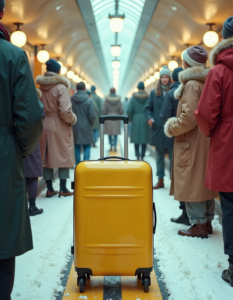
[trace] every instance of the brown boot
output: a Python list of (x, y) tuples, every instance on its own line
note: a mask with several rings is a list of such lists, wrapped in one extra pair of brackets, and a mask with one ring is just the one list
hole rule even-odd
[(164, 183), (163, 179), (159, 179), (158, 183), (153, 187), (153, 189), (157, 189), (164, 188)]
[(47, 190), (46, 197), (46, 198), (50, 198), (53, 197), (53, 196), (58, 194), (58, 191), (51, 191)]
[(60, 191), (59, 193), (59, 197), (64, 196), (65, 197), (74, 195), (74, 192), (70, 192), (67, 188), (66, 191), (67, 192)]
[(208, 236), (207, 223), (203, 224), (195, 224), (192, 226), (187, 230), (180, 230), (178, 233), (179, 235), (191, 237), (195, 237), (208, 238)]
[(212, 221), (207, 221), (207, 226), (208, 234), (213, 234), (213, 228), (211, 222)]

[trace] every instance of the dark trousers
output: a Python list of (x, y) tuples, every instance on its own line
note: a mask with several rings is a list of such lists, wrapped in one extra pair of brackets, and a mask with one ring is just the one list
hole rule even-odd
[(136, 157), (139, 157), (144, 158), (146, 150), (147, 145), (145, 144), (141, 144), (141, 153), (140, 150), (140, 144), (135, 144), (135, 153)]
[(233, 236), (232, 232), (233, 226), (233, 193), (223, 192), (219, 192), (221, 205), (222, 211), (222, 226), (223, 232), (224, 250), (225, 254), (229, 255), (229, 260), (230, 266), (233, 270)]
[(29, 198), (35, 198), (37, 197), (38, 183), (38, 178), (36, 177), (27, 177), (26, 180), (27, 191), (29, 196)]
[(182, 213), (187, 215), (186, 206), (185, 207), (185, 202), (181, 202), (180, 200), (179, 204), (180, 202), (179, 208), (184, 212)]
[(11, 259), (0, 260), (0, 299), (3, 300), (9, 300), (11, 299), (11, 295), (10, 297), (13, 288), (15, 272), (15, 258), (11, 258)]

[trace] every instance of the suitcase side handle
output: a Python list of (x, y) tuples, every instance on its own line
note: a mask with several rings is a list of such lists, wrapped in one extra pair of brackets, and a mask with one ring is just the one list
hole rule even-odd
[(155, 203), (153, 203), (153, 234), (155, 234), (157, 221), (156, 211), (155, 207)]
[(113, 121), (117, 121), (122, 120), (124, 123), (124, 158), (127, 159), (128, 159), (128, 129), (129, 117), (124, 115), (120, 116), (121, 115), (104, 115), (99, 117), (100, 125), (100, 157), (101, 159), (104, 158), (104, 123), (106, 120)]
[(121, 120), (125, 123), (123, 124), (128, 124), (129, 122), (129, 117), (125, 115), (103, 115), (99, 117), (99, 120), (100, 124), (105, 124), (103, 123), (107, 120), (112, 121), (119, 121)]
[(112, 156), (108, 157), (98, 159), (100, 160), (105, 160), (112, 159), (116, 159), (128, 161), (130, 160), (128, 158), (124, 158), (116, 156)]

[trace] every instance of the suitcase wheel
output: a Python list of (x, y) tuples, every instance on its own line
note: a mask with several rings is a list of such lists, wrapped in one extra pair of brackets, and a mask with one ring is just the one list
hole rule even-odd
[(141, 280), (141, 284), (144, 288), (144, 292), (149, 292), (149, 286), (151, 286), (151, 280), (150, 276), (145, 276), (143, 275)]
[(83, 293), (84, 292), (84, 288), (86, 285), (86, 277), (78, 277), (77, 284), (78, 284), (80, 293)]

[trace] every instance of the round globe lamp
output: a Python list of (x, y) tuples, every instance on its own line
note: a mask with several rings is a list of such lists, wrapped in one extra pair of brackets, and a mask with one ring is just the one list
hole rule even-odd
[(67, 73), (67, 77), (70, 79), (72, 79), (74, 76), (74, 72), (71, 70), (70, 69)]
[(160, 78), (160, 72), (158, 71), (157, 70), (154, 74), (155, 80), (159, 80)]
[(150, 77), (150, 82), (153, 83), (155, 82), (155, 78), (152, 74)]
[(174, 60), (174, 58), (172, 58), (172, 59), (168, 64), (168, 68), (172, 71), (176, 68), (178, 67), (178, 62)]
[(120, 71), (118, 70), (113, 70), (112, 73), (114, 75), (119, 75), (120, 73)]
[(20, 26), (24, 24), (22, 23), (17, 23), (19, 22), (13, 24), (17, 26), (17, 27), (16, 31), (12, 33), (11, 38), (11, 43), (20, 48), (24, 46), (26, 44), (27, 40), (26, 34), (25, 33), (21, 31)]
[(206, 46), (210, 48), (213, 48), (219, 41), (219, 37), (217, 33), (213, 30), (212, 26), (216, 24), (214, 23), (207, 23), (206, 25), (210, 26), (209, 30), (205, 33), (203, 37), (203, 41)]
[(123, 22), (124, 16), (113, 16), (109, 15), (110, 21), (110, 28), (113, 32), (118, 33), (122, 31), (123, 27)]
[(43, 44), (40, 46), (42, 46), (42, 50), (39, 51), (37, 55), (37, 58), (40, 63), (44, 63), (49, 60), (50, 56), (48, 52), (49, 51), (44, 50), (44, 47), (47, 45)]
[(113, 46), (111, 46), (111, 55), (115, 57), (118, 57), (121, 53), (121, 46), (115, 45)]
[(120, 61), (116, 60), (112, 61), (112, 67), (114, 70), (118, 70), (120, 67)]
[(61, 75), (65, 75), (67, 72), (67, 68), (64, 66), (62, 66), (61, 69)]

